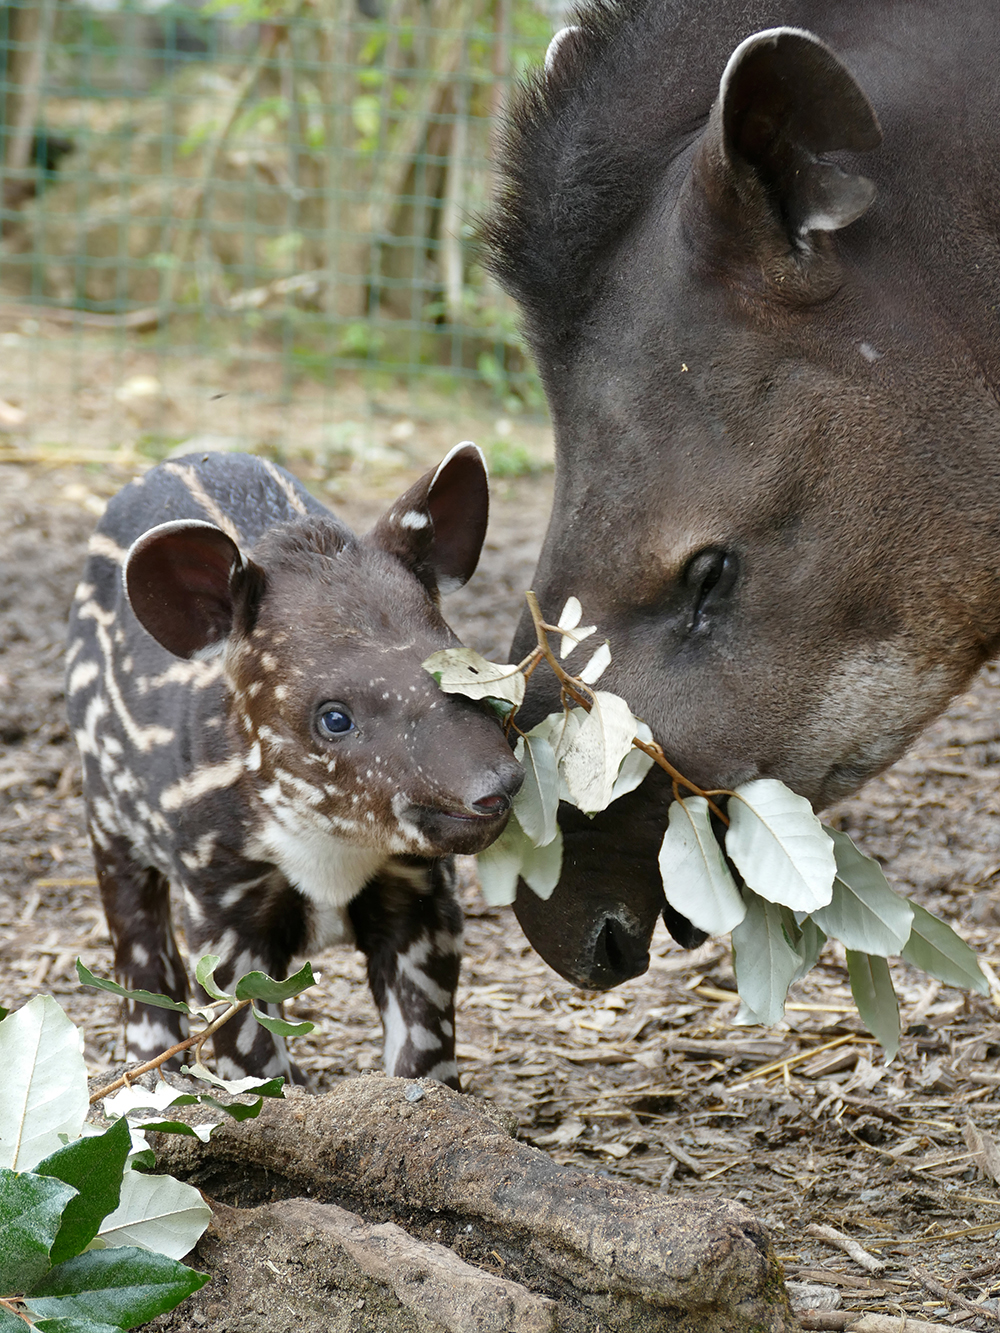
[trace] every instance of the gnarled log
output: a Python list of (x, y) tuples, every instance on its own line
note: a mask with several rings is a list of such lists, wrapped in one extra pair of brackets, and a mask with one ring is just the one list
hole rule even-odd
[[(200, 1185), (210, 1196), (245, 1205), (303, 1195), (350, 1209), (354, 1217), (306, 1203), (255, 1208), (252, 1219), (226, 1208), (202, 1249), (206, 1259), (239, 1263), (240, 1235), (249, 1236), (246, 1264), (257, 1262), (267, 1229), (323, 1239), (372, 1281), (420, 1316), (420, 1330), (544, 1329), (583, 1330), (704, 1333), (792, 1333), (796, 1328), (767, 1231), (745, 1208), (725, 1201), (669, 1199), (633, 1184), (555, 1164), (545, 1153), (514, 1140), (509, 1119), (493, 1107), (432, 1082), (370, 1076), (347, 1080), (320, 1097), (291, 1090), (285, 1101), (266, 1104), (258, 1120), (220, 1126), (206, 1145), (195, 1139), (157, 1136), (160, 1167)], [(406, 1303), (421, 1284), (411, 1274), (423, 1266), (437, 1284), (457, 1253), (468, 1298), (464, 1310), (493, 1308), (490, 1323)], [(408, 1234), (430, 1244), (436, 1254), (408, 1251), (411, 1279), (402, 1277), (405, 1245), (398, 1232), (369, 1224), (400, 1222)], [(512, 1288), (502, 1293), (486, 1279), (500, 1269)], [(469, 1264), (488, 1271), (478, 1294)], [(383, 1324), (361, 1322), (350, 1327), (381, 1329)], [(394, 1262), (401, 1276), (397, 1284), (390, 1279)], [(501, 1306), (511, 1313), (497, 1324)], [(553, 1311), (539, 1297), (558, 1302)]]

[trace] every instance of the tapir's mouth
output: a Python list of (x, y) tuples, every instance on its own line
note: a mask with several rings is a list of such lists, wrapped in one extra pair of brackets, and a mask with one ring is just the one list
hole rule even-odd
[(444, 809), (417, 806), (411, 816), (426, 839), (442, 853), (473, 854), (486, 848), (502, 832), (509, 816), (511, 801), (505, 797), (492, 798), (488, 808), (478, 810), (474, 807)]

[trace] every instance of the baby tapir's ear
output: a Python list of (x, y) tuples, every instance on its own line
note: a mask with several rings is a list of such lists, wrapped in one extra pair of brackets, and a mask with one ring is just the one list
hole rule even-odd
[(488, 523), (489, 493), (487, 470), (481, 450), (470, 441), (457, 445), (435, 470), (429, 472), (400, 497), (365, 539), (403, 560), (432, 591), (447, 594), (466, 584), (477, 566)]
[(260, 572), (244, 559), (236, 543), (216, 525), (196, 520), (179, 520), (158, 525), (137, 539), (127, 554), (122, 571), (127, 597), (139, 622), (166, 650), (185, 659), (225, 639), (232, 629), (238, 595), (237, 584), (246, 581), (238, 576)]

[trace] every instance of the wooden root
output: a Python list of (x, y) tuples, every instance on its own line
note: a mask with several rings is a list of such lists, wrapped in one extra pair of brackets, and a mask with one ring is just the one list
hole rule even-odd
[[(321, 1097), (292, 1090), (284, 1102), (266, 1103), (258, 1120), (220, 1125), (209, 1142), (159, 1134), (156, 1144), (159, 1168), (189, 1179), (213, 1198), (244, 1206), (222, 1209), (198, 1250), (203, 1262), (230, 1275), (220, 1289), (239, 1296), (239, 1309), (251, 1308), (244, 1281), (256, 1269), (265, 1287), (276, 1283), (266, 1264), (271, 1241), (281, 1254), (337, 1255), (339, 1279), (325, 1278), (321, 1291), (296, 1289), (296, 1329), (339, 1329), (331, 1304), (343, 1296), (346, 1265), (373, 1321), (343, 1325), (352, 1328), (489, 1333), (493, 1330), (592, 1332), (793, 1333), (797, 1329), (766, 1229), (744, 1208), (728, 1201), (670, 1199), (636, 1185), (553, 1163), (545, 1153), (512, 1139), (512, 1126), (501, 1111), (436, 1083), (368, 1076), (345, 1081)], [(317, 1263), (300, 1259), (295, 1272), (307, 1287)], [(226, 1326), (233, 1312), (223, 1310), (209, 1328)], [(375, 1313), (391, 1297), (393, 1315)]]

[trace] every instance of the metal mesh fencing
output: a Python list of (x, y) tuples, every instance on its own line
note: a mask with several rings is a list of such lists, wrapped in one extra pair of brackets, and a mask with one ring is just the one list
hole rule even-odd
[(158, 457), (194, 433), (280, 448), (290, 441), (328, 451), (351, 447), (348, 426), (360, 414), (409, 410), (442, 417), (478, 410), (539, 416), (545, 408), (518, 336), (515, 310), (476, 264), (472, 221), (490, 198), (490, 128), (510, 78), (543, 54), (555, 16), (531, 0), (289, 0), (284, 4), (132, 6), (127, 0), (17, 0), (0, 6), (0, 148), (0, 451), (62, 444), (96, 452), (124, 444)]

